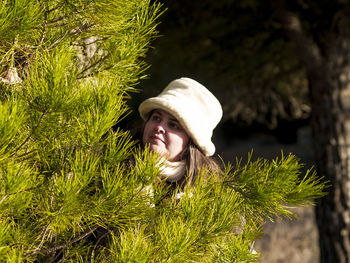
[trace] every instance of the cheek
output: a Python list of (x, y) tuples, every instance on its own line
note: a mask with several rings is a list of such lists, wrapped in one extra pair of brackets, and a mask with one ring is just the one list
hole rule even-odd
[(146, 141), (149, 136), (150, 126), (149, 122), (147, 122), (144, 127), (142, 138), (142, 142), (144, 145)]
[(176, 136), (175, 135), (174, 142), (176, 142), (177, 148), (182, 151), (185, 149), (189, 141), (189, 137), (185, 134), (180, 134)]
[(186, 134), (182, 139), (183, 139), (183, 148), (186, 148), (189, 142), (189, 138)]

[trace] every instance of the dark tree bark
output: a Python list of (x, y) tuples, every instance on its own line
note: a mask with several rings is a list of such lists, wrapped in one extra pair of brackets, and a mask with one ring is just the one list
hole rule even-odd
[(350, 258), (350, 203), (350, 167), (349, 163), (350, 139), (350, 118), (349, 114), (350, 92), (350, 86), (343, 80), (341, 75), (334, 79), (326, 73), (322, 76), (310, 76), (310, 91), (312, 107), (312, 125), (314, 149), (314, 155), (318, 173), (331, 182), (331, 186), (329, 194), (321, 200), (316, 208), (321, 258), (321, 262), (349, 262)]
[(320, 200), (316, 208), (316, 214), (319, 231), (320, 257), (322, 262), (350, 262), (350, 60), (350, 17), (348, 9), (338, 9), (338, 13), (333, 15), (333, 20), (327, 34), (326, 45), (317, 44), (313, 38), (318, 32), (307, 32), (303, 30), (299, 19), (295, 14), (288, 12), (283, 0), (272, 1), (271, 5), (289, 38), (295, 45), (296, 54), (300, 59), (306, 70), (309, 84), (309, 91), (312, 110), (312, 119), (311, 123), (313, 135), (314, 155), (317, 172), (332, 184), (328, 195)]

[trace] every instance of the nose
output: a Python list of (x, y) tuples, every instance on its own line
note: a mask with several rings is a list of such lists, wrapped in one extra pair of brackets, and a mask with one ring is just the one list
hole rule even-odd
[(163, 123), (158, 123), (160, 124), (156, 125), (155, 130), (157, 133), (163, 133), (164, 134), (165, 133), (165, 129), (163, 125), (161, 124)]

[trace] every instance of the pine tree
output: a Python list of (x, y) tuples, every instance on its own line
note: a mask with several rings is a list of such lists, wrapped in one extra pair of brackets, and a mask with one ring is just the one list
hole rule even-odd
[(21, 0), (4, 0), (0, 9), (1, 62), (0, 67), (0, 262), (249, 262), (258, 260), (258, 255), (251, 252), (251, 245), (260, 235), (264, 220), (282, 216), (292, 217), (291, 206), (308, 204), (313, 199), (323, 195), (325, 185), (312, 173), (301, 174), (301, 165), (295, 157), (289, 156), (270, 162), (263, 160), (242, 164), (238, 161), (233, 165), (227, 164), (220, 179), (207, 173), (195, 188), (186, 188), (181, 198), (175, 195), (165, 198), (166, 190), (161, 183), (153, 184), (159, 174), (156, 156), (138, 147), (129, 132), (116, 127), (129, 111), (126, 102), (147, 66), (143, 60), (151, 41), (156, 35), (156, 25), (162, 7), (147, 0), (51, 1)]

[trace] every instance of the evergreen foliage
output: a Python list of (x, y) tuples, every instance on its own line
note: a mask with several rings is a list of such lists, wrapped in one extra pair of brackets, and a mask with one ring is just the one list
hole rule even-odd
[(153, 183), (158, 176), (157, 157), (139, 148), (128, 132), (115, 127), (129, 111), (125, 102), (146, 67), (142, 60), (151, 40), (156, 36), (156, 20), (161, 13), (159, 4), (150, 4), (148, 0), (50, 1), (22, 0), (8, 1), (4, 0), (0, 9), (1, 62), (0, 103), (0, 262), (248, 262), (258, 260), (258, 255), (251, 253), (251, 243), (261, 235), (261, 226), (265, 218), (293, 215), (288, 205), (303, 205), (322, 195), (324, 186), (313, 174), (300, 175), (301, 166), (293, 155), (271, 162), (261, 160), (244, 165), (226, 166), (220, 179), (207, 173), (194, 189), (186, 188), (180, 199), (175, 191), (170, 197), (162, 183)]

